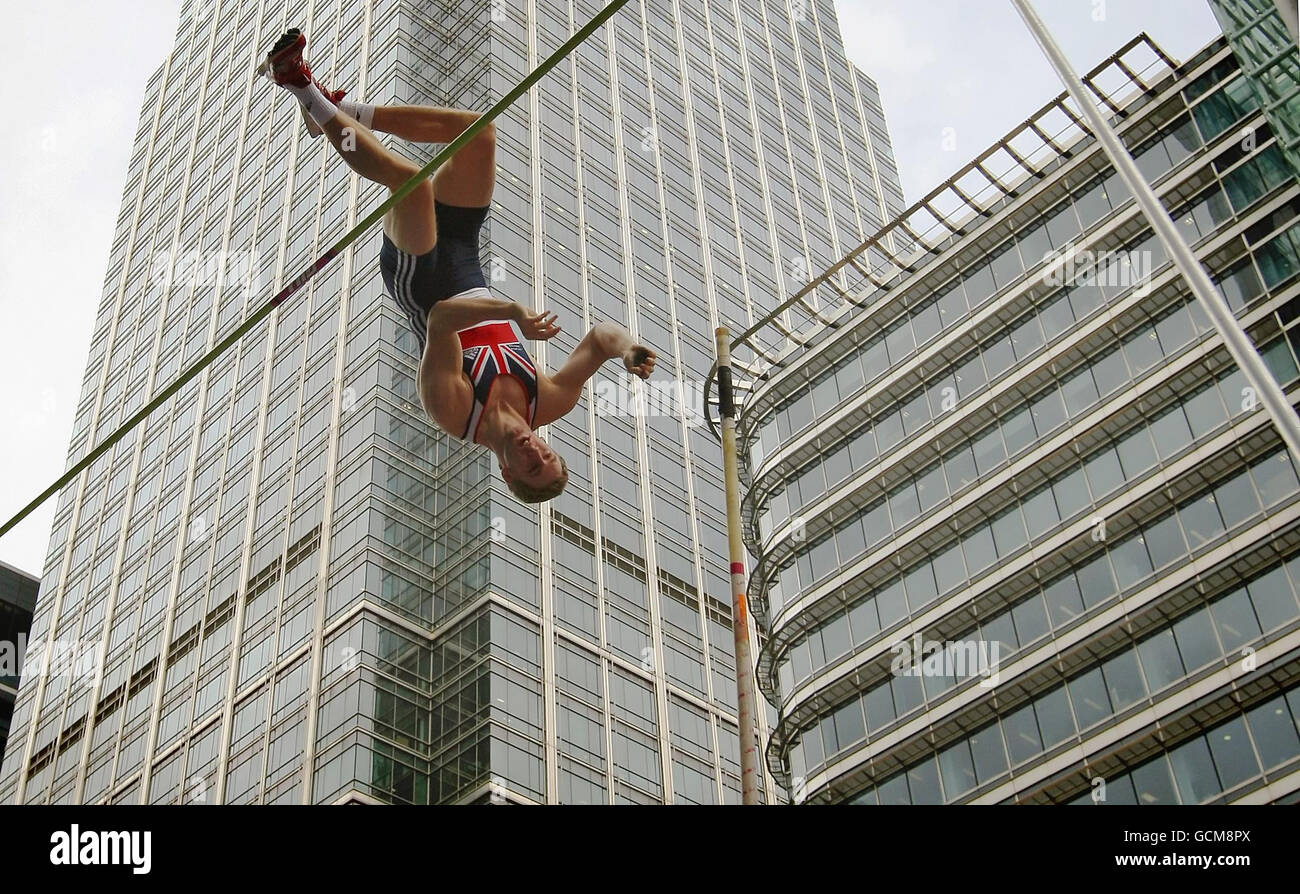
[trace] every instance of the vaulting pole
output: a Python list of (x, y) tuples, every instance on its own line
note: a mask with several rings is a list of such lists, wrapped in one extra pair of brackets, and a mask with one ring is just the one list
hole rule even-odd
[(1168, 254), (1218, 331), (1230, 353), (1252, 388), (1255, 396), (1268, 412), (1278, 432), (1290, 450), (1293, 461), (1300, 467), (1300, 418), (1264, 362), (1256, 347), (1245, 334), (1227, 302), (1211, 281), (1208, 274), (1178, 231), (1172, 219), (1138, 169), (1133, 159), (1090, 97), (1084, 85), (1028, 0), (1011, 0), (1078, 106), (1109, 159), (1134, 196), (1147, 221), (1158, 236)]
[(469, 126), (401, 187), (286, 286), (265, 305), (245, 319), (242, 323), (128, 420), (65, 472), (62, 476), (0, 527), (1, 537), (109, 450), (132, 429), (156, 410), (297, 291), (422, 182), (444, 164), (484, 127), (498, 116), (626, 4), (629, 0), (613, 0), (594, 18), (560, 47), (511, 91)]
[(730, 353), (730, 336), (727, 327), (719, 327), (715, 332), (719, 397), (719, 413), (721, 426), (732, 595), (732, 620), (738, 693), (738, 711), (741, 769), (742, 803), (748, 805), (759, 804), (759, 775), (757, 741), (754, 713), (757, 707), (753, 673), (746, 594), (747, 586), (740, 505), (734, 402)]

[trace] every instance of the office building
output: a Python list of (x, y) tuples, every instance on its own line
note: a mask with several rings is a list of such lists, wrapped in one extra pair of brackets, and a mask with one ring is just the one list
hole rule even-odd
[(0, 760), (3, 759), (23, 664), (27, 652), (28, 636), (40, 580), (0, 561)]
[[(380, 281), (377, 227), (60, 493), (34, 628), (105, 649), (101, 667), (85, 678), (24, 680), (0, 783), (0, 802), (738, 802), (739, 753), (720, 450), (698, 418), (715, 324), (744, 328), (903, 209), (877, 87), (846, 60), (831, 0), (647, 0), (628, 5), (497, 120), (499, 177), (482, 253), (496, 294), (557, 312), (566, 333), (537, 348), (536, 358), (553, 369), (591, 323), (614, 319), (659, 353), (658, 380), (682, 385), (678, 400), (630, 410), (623, 388), (648, 393), (608, 366), (576, 410), (546, 433), (571, 473), (567, 491), (550, 505), (522, 506), (505, 489), (487, 452), (437, 433), (417, 402), (415, 338)], [(327, 144), (309, 139), (294, 101), (250, 71), (286, 26), (302, 27), (316, 75), (360, 100), (488, 108), (601, 9), (597, 2), (186, 0), (171, 53), (148, 83), (68, 455), (75, 462), (385, 199), (385, 189), (355, 178)], [(422, 165), (440, 148), (383, 138)]]
[[(771, 324), (735, 350), (764, 373), (745, 397), (740, 433), (748, 460), (747, 533), (757, 555), (750, 594), (768, 635), (758, 660), (760, 688), (781, 708), (766, 754), (769, 768), (802, 803), (1251, 803), (1295, 800), (1300, 784), (1300, 478), (1271, 422), (1105, 156), (1062, 94), (788, 300), (805, 321), (790, 332)], [(1282, 387), (1296, 400), (1300, 341), (1300, 183), (1231, 46), (1220, 37), (1180, 65), (1143, 35), (1087, 75), (1089, 86)], [(890, 251), (884, 237), (899, 232), (913, 237), (911, 252)]]

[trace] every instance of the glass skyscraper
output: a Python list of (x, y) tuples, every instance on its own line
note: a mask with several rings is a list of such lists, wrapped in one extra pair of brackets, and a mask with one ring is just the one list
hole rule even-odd
[[(741, 330), (903, 210), (877, 87), (846, 60), (831, 0), (635, 0), (497, 121), (499, 178), (483, 254), (495, 293), (558, 312), (566, 333), (536, 351), (553, 368), (592, 322), (617, 320), (659, 353), (658, 392), (604, 370), (577, 409), (547, 433), (571, 471), (567, 492), (541, 508), (516, 503), (483, 450), (447, 439), (424, 418), (415, 391), (415, 341), (380, 279), (376, 229), (60, 493), (33, 632), (104, 650), (89, 672), (23, 679), (0, 781), (0, 802), (738, 802), (738, 744), (720, 451), (695, 412), (718, 323)], [(148, 83), (68, 456), (75, 462), (384, 199), (384, 188), (357, 179), (325, 143), (309, 139), (294, 102), (251, 71), (286, 26), (303, 28), (316, 75), (360, 100), (486, 108), (601, 9), (596, 1), (186, 0), (172, 52)], [(437, 149), (383, 138), (421, 164)], [(649, 400), (678, 381), (677, 401)]]
[[(769, 769), (809, 803), (1249, 803), (1295, 801), (1300, 782), (1300, 477), (1271, 422), (1105, 156), (1063, 94), (886, 227), (913, 235), (916, 251), (889, 253), (874, 239), (818, 276), (793, 299), (792, 310), (822, 309), (793, 334), (764, 326), (740, 353), (765, 365), (765, 376), (745, 399), (740, 431), (748, 456), (748, 535), (760, 557), (750, 593), (769, 634), (758, 660), (758, 684), (781, 708), (767, 751)], [(1096, 97), (1292, 401), (1300, 384), (1300, 185), (1229, 44), (1220, 37), (1181, 65), (1140, 36), (1088, 76)]]

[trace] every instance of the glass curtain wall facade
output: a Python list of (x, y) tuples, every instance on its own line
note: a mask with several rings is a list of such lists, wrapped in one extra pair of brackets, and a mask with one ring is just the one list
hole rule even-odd
[[(639, 413), (596, 403), (596, 387), (623, 383), (611, 366), (548, 436), (571, 470), (567, 493), (541, 508), (516, 503), (485, 453), (435, 432), (417, 403), (415, 341), (378, 276), (378, 233), (372, 231), (60, 494), (34, 627), (106, 648), (94, 675), (24, 680), (0, 783), (3, 802), (738, 802), (739, 766), (720, 450), (691, 412)], [(831, 0), (634, 1), (497, 121), (499, 179), (483, 251), (494, 292), (559, 314), (566, 333), (536, 350), (552, 368), (594, 321), (616, 320), (659, 352), (658, 380), (682, 382), (691, 398), (712, 361), (711, 328), (725, 321), (742, 328), (899, 212), (903, 202), (875, 85), (846, 61)], [(303, 27), (317, 76), (363, 100), (487, 108), (600, 9), (598, 2), (191, 1), (183, 5), (174, 50), (148, 84), (69, 454), (79, 458), (385, 198), (383, 188), (356, 179), (328, 146), (307, 137), (294, 102), (250, 71), (285, 26)], [(158, 260), (197, 252), (237, 254), (257, 288), (197, 286)], [(438, 149), (383, 138), (421, 164)]]
[[(1296, 5), (1288, 0), (1210, 0), (1211, 9), (1237, 57), (1261, 107), (1294, 171), (1300, 176), (1300, 56), (1295, 35)], [(1290, 3), (1290, 30), (1283, 15), (1283, 6)]]
[[(799, 801), (877, 804), (975, 802), (1184, 803), (1293, 801), (1300, 784), (1300, 480), (1294, 463), (1204, 313), (1195, 303), (1095, 141), (1078, 132), (1072, 140), (1047, 139), (1040, 172), (1007, 179), (935, 231), (930, 248), (859, 288), (835, 286), (851, 299), (831, 328), (809, 328), (806, 345), (787, 349), (747, 399), (740, 431), (749, 456), (748, 533), (759, 560), (750, 592), (768, 630), (757, 679), (781, 712), (767, 751), (769, 767)], [(1227, 42), (1219, 38), (1183, 65), (1128, 68), (1144, 77), (1105, 96), (1120, 134), (1285, 390), (1296, 399), (1300, 337), (1300, 187)], [(1016, 147), (1027, 133), (1052, 134), (1041, 112), (998, 148)], [(909, 222), (935, 207), (935, 193), (908, 211)], [(881, 269), (864, 255), (840, 271)]]

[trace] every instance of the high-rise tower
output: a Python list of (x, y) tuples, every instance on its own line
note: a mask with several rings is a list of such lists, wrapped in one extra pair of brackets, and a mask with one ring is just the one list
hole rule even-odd
[[(711, 327), (725, 321), (742, 328), (902, 210), (901, 194), (875, 85), (846, 61), (831, 0), (633, 1), (498, 120), (499, 178), (483, 256), (497, 294), (558, 312), (568, 334), (537, 350), (552, 365), (592, 321), (616, 319), (660, 353), (658, 390), (640, 389), (606, 371), (549, 437), (571, 470), (567, 493), (541, 508), (518, 504), (495, 476), (487, 454), (437, 433), (416, 401), (414, 340), (378, 275), (379, 232), (371, 233), (60, 494), (33, 633), (104, 650), (91, 672), (24, 679), (0, 784), (3, 801), (444, 802), (486, 799), (574, 802), (739, 800), (738, 751), (719, 447), (698, 422), (700, 384), (711, 362)], [(488, 107), (601, 8), (594, 0), (319, 0), (187, 0), (172, 53), (148, 84), (69, 454), (79, 458), (383, 199), (383, 188), (358, 180), (325, 144), (308, 139), (293, 102), (250, 72), (285, 26), (302, 26), (315, 72), (365, 101)], [(437, 148), (391, 143), (423, 163)], [(639, 389), (643, 410), (624, 398)]]

